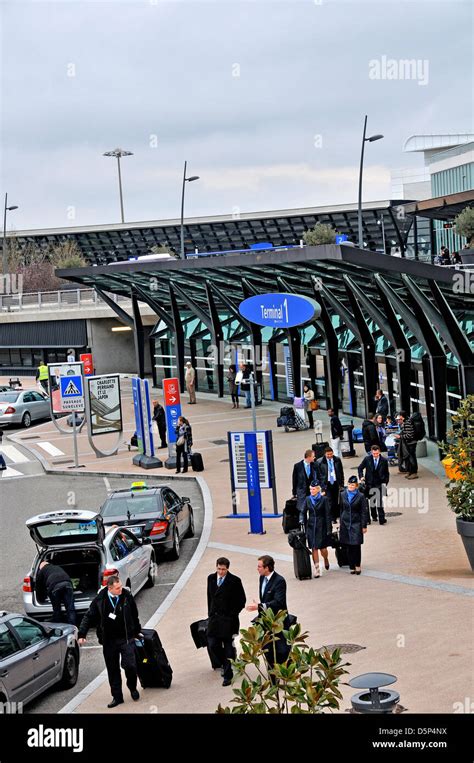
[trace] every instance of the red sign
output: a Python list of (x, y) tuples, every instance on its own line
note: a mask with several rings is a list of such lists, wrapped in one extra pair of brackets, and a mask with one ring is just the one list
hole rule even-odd
[(176, 378), (172, 378), (168, 379), (164, 379), (163, 381), (164, 401), (166, 406), (170, 406), (179, 405), (180, 403), (179, 380)]
[(80, 359), (83, 363), (84, 375), (87, 376), (94, 374), (93, 359), (91, 353), (80, 354)]

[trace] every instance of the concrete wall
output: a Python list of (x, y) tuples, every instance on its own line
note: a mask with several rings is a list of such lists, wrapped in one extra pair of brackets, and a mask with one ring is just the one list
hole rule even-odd
[[(121, 325), (114, 319), (95, 319), (87, 321), (87, 329), (89, 344), (94, 360), (95, 372), (98, 374), (119, 372), (120, 373), (137, 373), (133, 335), (133, 331), (112, 332), (111, 328)], [(154, 324), (144, 325), (145, 343), (145, 373), (151, 376), (151, 363), (149, 347), (149, 334)]]

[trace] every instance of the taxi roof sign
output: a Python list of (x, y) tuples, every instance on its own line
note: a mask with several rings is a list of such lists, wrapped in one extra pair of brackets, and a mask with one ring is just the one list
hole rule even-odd
[(132, 483), (131, 484), (131, 490), (138, 490), (147, 489), (147, 485), (145, 481), (136, 481)]

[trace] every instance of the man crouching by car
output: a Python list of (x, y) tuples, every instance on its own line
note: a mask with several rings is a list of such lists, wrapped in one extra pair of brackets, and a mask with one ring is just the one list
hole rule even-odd
[(134, 639), (139, 637), (141, 629), (136, 603), (132, 595), (122, 584), (117, 575), (111, 575), (108, 579), (106, 588), (102, 589), (92, 602), (81, 623), (78, 634), (78, 641), (81, 646), (85, 643), (87, 634), (90, 627), (96, 625), (99, 643), (103, 646), (103, 653), (113, 700), (106, 706), (111, 709), (124, 702), (122, 690), (122, 683), (120, 667), (120, 659), (126, 675), (126, 682), (133, 700), (137, 701), (140, 695), (137, 689), (137, 671)]

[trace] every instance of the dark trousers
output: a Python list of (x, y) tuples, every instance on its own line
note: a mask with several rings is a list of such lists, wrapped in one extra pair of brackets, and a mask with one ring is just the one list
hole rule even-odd
[(67, 622), (72, 625), (76, 625), (76, 616), (74, 602), (73, 586), (67, 583), (66, 585), (59, 587), (49, 593), (49, 597), (53, 608), (53, 622), (61, 622), (61, 604), (63, 604), (66, 612)]
[(346, 547), (350, 570), (361, 566), (361, 545), (348, 545)]
[(111, 689), (112, 697), (118, 700), (123, 700), (121, 672), (120, 669), (120, 657), (122, 666), (126, 675), (126, 682), (127, 686), (131, 692), (137, 689), (137, 673), (135, 645), (133, 640), (119, 639), (114, 639), (103, 644), (103, 654), (107, 669), (109, 683)]
[(181, 459), (183, 456), (183, 472), (188, 472), (188, 458), (186, 450), (186, 444), (182, 445), (176, 445), (176, 462), (177, 470), (180, 471), (181, 469)]
[(312, 430), (314, 428), (314, 424), (313, 413), (312, 409), (308, 408), (307, 411), (309, 425)]
[(239, 402), (237, 391), (233, 392), (231, 394), (232, 403), (238, 406)]
[(47, 393), (49, 392), (48, 385), (48, 380), (40, 380), (40, 384), (45, 392)]
[(166, 423), (161, 423), (160, 425), (157, 421), (157, 426), (159, 435), (161, 440), (161, 447), (165, 448), (166, 446), (167, 448), (166, 431)]
[(232, 637), (228, 638), (221, 638), (213, 636), (207, 636), (208, 648), (208, 653), (211, 661), (211, 665), (215, 668), (222, 666), (224, 670), (223, 675), (224, 679), (231, 680), (233, 676), (232, 664), (228, 661), (236, 658), (236, 651), (234, 646)]
[(336, 482), (331, 485), (330, 483), (327, 484), (326, 499), (327, 497), (330, 507), (332, 520), (337, 520), (340, 515), (340, 504), (339, 500), (340, 492), (338, 484)]
[(383, 498), (386, 493), (387, 486), (384, 484), (376, 486), (367, 485), (367, 491), (366, 495), (371, 518), (373, 520), (378, 520), (382, 522), (385, 520), (385, 515), (383, 503)]
[(418, 471), (418, 465), (417, 461), (416, 452), (417, 443), (415, 442), (410, 444), (406, 444), (408, 452), (408, 457), (406, 461), (406, 465), (408, 469), (408, 474), (416, 474)]

